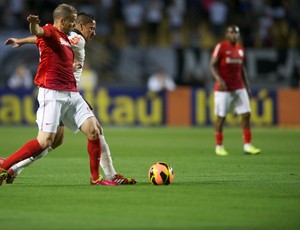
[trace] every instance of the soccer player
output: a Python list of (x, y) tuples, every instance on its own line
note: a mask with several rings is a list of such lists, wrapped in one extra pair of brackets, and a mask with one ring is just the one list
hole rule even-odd
[(259, 153), (262, 151), (251, 144), (252, 134), (251, 136), (250, 117), (251, 110), (250, 105), (250, 99), (251, 93), (245, 69), (243, 65), (244, 63), (244, 49), (242, 45), (238, 43), (239, 35), (240, 37), (239, 27), (235, 25), (227, 26), (225, 38), (226, 36), (226, 40), (222, 41), (215, 46), (212, 53), (210, 64), (211, 72), (215, 80), (214, 105), (214, 112), (217, 117), (215, 125), (215, 137), (216, 145), (215, 152), (217, 155), (224, 156), (229, 155), (223, 145), (223, 127), (226, 117), (229, 112), (233, 111), (237, 114), (241, 115), (241, 123), (243, 131), (244, 148), (244, 153), (254, 155)]
[[(85, 56), (85, 44), (91, 39), (95, 36), (96, 22), (93, 16), (89, 15), (85, 13), (79, 13), (77, 17), (75, 29), (68, 35), (69, 40), (73, 49), (75, 58), (74, 57), (74, 62), (77, 63), (79, 68), (75, 68), (74, 74), (77, 84), (79, 84), (82, 72), (82, 68), (84, 64)], [(106, 179), (108, 179), (116, 182), (119, 184), (135, 184), (136, 180), (132, 178), (127, 178), (122, 175), (117, 173), (114, 167), (109, 147), (105, 139), (103, 129), (98, 120), (96, 122), (100, 132), (101, 151), (100, 164), (104, 172)], [(64, 135), (64, 127), (62, 123), (59, 127), (52, 146), (36, 157), (32, 157), (24, 160), (12, 166), (8, 171), (8, 177), (6, 180), (7, 183), (13, 183), (16, 176), (20, 174), (23, 169), (31, 164), (41, 157), (45, 156), (48, 152), (62, 144)], [(35, 43), (36, 39), (36, 36), (32, 36), (30, 37), (18, 39), (14, 38), (9, 38), (5, 43), (5, 45), (12, 45), (13, 48), (19, 47), (25, 44), (31, 43)]]
[[(38, 97), (39, 107), (37, 111), (37, 122), (39, 129), (37, 137), (29, 141), (14, 153), (4, 160), (0, 168), (0, 186), (8, 175), (8, 169), (15, 164), (27, 158), (34, 157), (38, 155), (52, 145), (60, 122), (61, 121), (71, 130), (75, 133), (80, 129), (87, 137), (87, 146), (90, 159), (91, 185), (115, 186), (119, 183), (110, 180), (104, 179), (100, 176), (99, 168), (101, 151), (100, 134), (95, 117), (88, 105), (79, 93), (76, 86), (76, 81), (73, 73), (74, 55), (71, 45), (67, 36), (74, 28), (77, 17), (77, 11), (73, 6), (66, 4), (60, 4), (53, 12), (54, 23), (43, 26), (39, 26), (40, 21), (38, 15), (29, 15), (27, 18), (29, 25), (30, 32), (38, 37), (36, 43), (39, 48), (40, 54), (40, 60), (34, 83), (39, 87), (38, 92)], [(75, 69), (81, 67), (76, 64)]]

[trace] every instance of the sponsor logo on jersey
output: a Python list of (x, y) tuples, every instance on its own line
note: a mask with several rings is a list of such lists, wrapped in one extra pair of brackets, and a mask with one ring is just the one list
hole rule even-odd
[(60, 38), (60, 43), (63, 45), (67, 45), (65, 46), (71, 47), (70, 43), (65, 40), (62, 38)]
[(243, 60), (240, 58), (234, 58), (226, 57), (225, 61), (226, 59), (226, 63), (231, 64), (242, 64)]

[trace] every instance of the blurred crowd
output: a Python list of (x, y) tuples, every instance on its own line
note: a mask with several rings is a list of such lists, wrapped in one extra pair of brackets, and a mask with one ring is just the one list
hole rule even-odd
[(77, 8), (79, 12), (83, 11), (95, 15), (97, 22), (97, 34), (99, 39), (113, 41), (117, 44), (125, 46), (140, 46), (163, 45), (178, 47), (211, 47), (223, 37), (224, 27), (229, 24), (236, 24), (240, 26), (243, 43), (246, 47), (263, 47), (298, 48), (300, 44), (300, 16), (298, 12), (300, 5), (300, 0), (70, 0), (61, 1), (55, 0), (0, 0), (0, 30), (27, 30), (28, 26), (26, 18), (29, 14), (36, 14), (40, 15), (42, 23), (52, 22), (52, 11), (59, 4), (64, 2), (71, 4)]

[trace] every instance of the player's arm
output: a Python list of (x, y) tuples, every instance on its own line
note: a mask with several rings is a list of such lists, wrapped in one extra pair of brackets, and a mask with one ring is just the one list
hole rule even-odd
[(17, 48), (25, 44), (35, 44), (37, 36), (36, 38), (35, 34), (34, 36), (31, 36), (23, 38), (18, 38), (20, 39), (14, 38), (10, 38), (6, 40), (4, 44), (7, 45), (12, 45), (12, 48)]
[(29, 29), (32, 34), (37, 36), (38, 37), (43, 36), (44, 34), (44, 30), (43, 28), (39, 26), (40, 21), (39, 16), (34, 15), (30, 15), (27, 17), (27, 21), (31, 24), (29, 24)]
[(212, 74), (214, 78), (218, 83), (219, 84), (219, 88), (222, 92), (223, 89), (224, 91), (227, 90), (227, 87), (225, 82), (221, 77), (219, 74), (218, 68), (218, 64), (219, 60), (218, 57), (212, 56), (210, 62), (210, 69)]
[(249, 97), (251, 97), (251, 91), (249, 82), (246, 70), (244, 66), (242, 68), (242, 76), (246, 89), (248, 93)]

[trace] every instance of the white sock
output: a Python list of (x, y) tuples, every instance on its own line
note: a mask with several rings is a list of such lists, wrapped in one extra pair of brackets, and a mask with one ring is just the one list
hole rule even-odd
[(244, 144), (244, 150), (252, 145), (250, 144), (252, 143), (247, 143), (249, 144)]
[(14, 172), (15, 177), (16, 176), (19, 175), (24, 168), (30, 165), (37, 160), (43, 157), (53, 150), (52, 147), (48, 147), (41, 153), (37, 156), (36, 157), (32, 157), (25, 159), (21, 161), (16, 164), (14, 164), (11, 168)]
[(113, 166), (113, 163), (109, 147), (105, 139), (104, 135), (100, 135), (101, 148), (102, 148), (100, 160), (100, 165), (104, 173), (106, 178), (108, 179), (112, 179), (116, 172)]
[(218, 150), (224, 147), (222, 146), (224, 145), (216, 145), (216, 150)]

